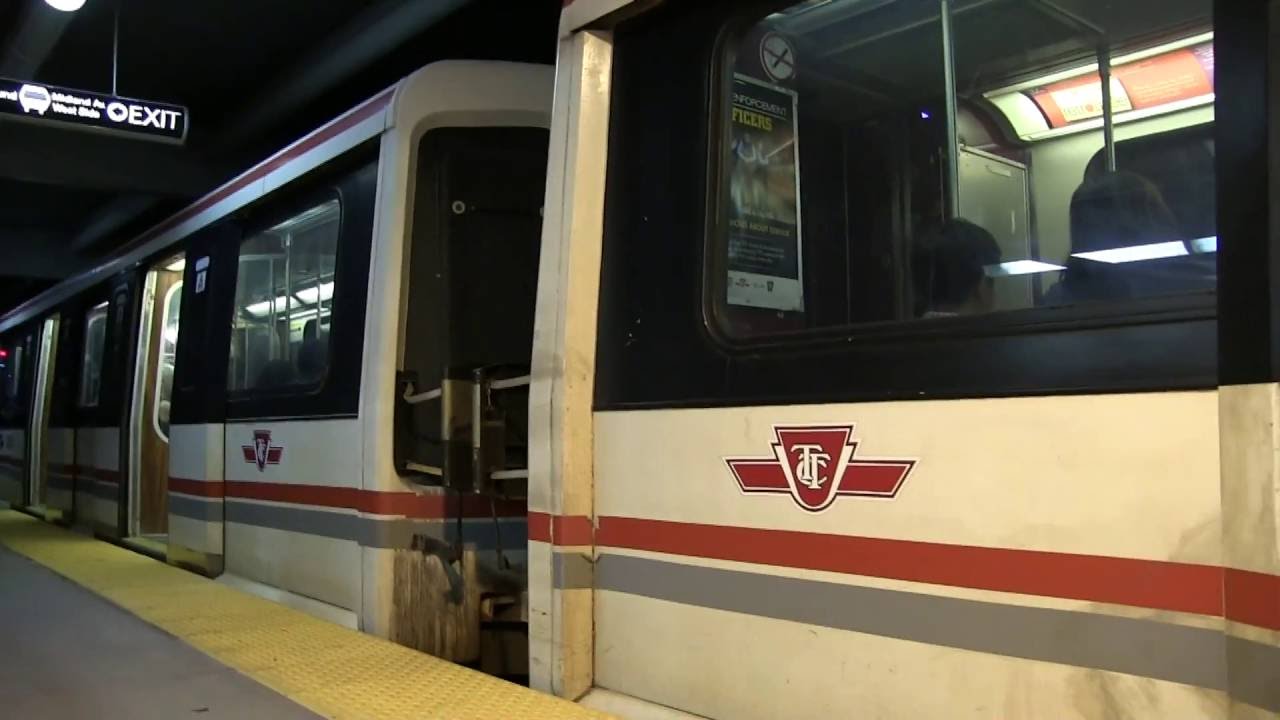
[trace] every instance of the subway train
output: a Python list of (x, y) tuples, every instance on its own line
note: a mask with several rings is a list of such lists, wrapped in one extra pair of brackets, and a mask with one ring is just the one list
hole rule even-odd
[(462, 60), (436, 62), (287, 147), (122, 248), (106, 262), (51, 289), (0, 318), (0, 497), (10, 505), (379, 636), (628, 717), (1275, 717), (1280, 709), (1280, 547), (1275, 528), (1280, 464), (1270, 245), (1270, 19), (1263, 3), (1192, 0), (812, 0), (805, 2), (569, 0), (562, 9), (556, 67)]

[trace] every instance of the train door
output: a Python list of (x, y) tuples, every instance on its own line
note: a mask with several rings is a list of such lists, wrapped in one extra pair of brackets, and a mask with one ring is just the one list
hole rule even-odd
[(93, 428), (80, 428), (76, 435), (77, 473), (87, 476), (93, 501), (90, 522), (91, 528), (109, 538), (121, 539), (129, 535), (128, 489), (129, 449), (129, 395), (132, 391), (133, 365), (137, 347), (136, 320), (141, 301), (141, 282), (136, 273), (129, 272), (116, 279), (111, 285), (105, 331), (106, 337), (102, 343), (96, 404), (93, 408)]
[(73, 303), (60, 314), (56, 356), (52, 368), (52, 377), (45, 443), (46, 451), (45, 459), (46, 477), (45, 497), (46, 517), (69, 519), (74, 515), (75, 467), (75, 397), (80, 359), (81, 305)]
[(31, 398), (28, 431), (26, 504), (37, 512), (44, 513), (48, 475), (47, 454), (48, 450), (47, 443), (54, 371), (57, 356), (59, 316), (55, 314), (42, 321), (35, 365), (35, 375)]
[(29, 391), (35, 339), (34, 332), (27, 328), (14, 332), (0, 346), (0, 380), (4, 384), (0, 388), (0, 493), (0, 501), (17, 506), (23, 502), (26, 480), (27, 436), (26, 427), (29, 414)]
[(80, 320), (81, 327), (80, 348), (77, 359), (77, 383), (72, 464), (74, 469), (73, 504), (76, 524), (97, 528), (114, 527), (116, 514), (115, 505), (107, 505), (108, 500), (114, 500), (118, 487), (117, 476), (119, 439), (115, 428), (116, 418), (112, 410), (112, 398), (116, 396), (119, 383), (110, 381), (112, 355), (108, 352), (111, 332), (119, 333), (118, 323), (114, 323), (110, 297), (104, 290), (89, 300)]
[(148, 270), (142, 292), (128, 425), (129, 458), (128, 525), (126, 532), (129, 542), (156, 553), (164, 553), (167, 545), (170, 411), (174, 371), (177, 353), (185, 256), (178, 254), (159, 261)]
[(231, 309), (240, 227), (226, 220), (194, 234), (186, 243), (187, 251), (183, 280), (170, 301), (180, 303), (182, 320), (179, 324), (169, 412), (167, 486), (168, 560), (215, 577), (223, 570), (224, 469), (223, 458), (226, 378)]

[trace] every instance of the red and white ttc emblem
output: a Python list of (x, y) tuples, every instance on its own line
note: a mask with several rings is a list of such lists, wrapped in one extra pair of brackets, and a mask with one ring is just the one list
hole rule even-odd
[(856, 496), (895, 497), (915, 465), (916, 460), (855, 457), (858, 441), (853, 438), (854, 425), (834, 426), (774, 425), (773, 457), (725, 458), (726, 463), (744, 493), (788, 493), (803, 510), (818, 512), (825, 510), (841, 495)]
[(245, 462), (256, 464), (260, 472), (265, 471), (266, 464), (280, 464), (282, 457), (284, 446), (271, 445), (271, 430), (254, 430), (253, 445), (243, 445), (242, 450)]

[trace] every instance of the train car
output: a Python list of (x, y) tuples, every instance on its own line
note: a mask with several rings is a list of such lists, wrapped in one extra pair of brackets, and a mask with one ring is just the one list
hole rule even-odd
[[(4, 497), (308, 611), (628, 717), (1273, 717), (1280, 712), (1280, 563), (1275, 530), (1277, 397), (1270, 211), (1271, 20), (1262, 4), (1204, 0), (819, 0), (801, 2), (571, 0), (562, 14), (556, 69), (456, 62), (430, 66), (208, 196), (95, 272), (62, 285), (0, 320)], [(72, 426), (71, 502), (52, 491), (63, 423)]]
[[(117, 256), (31, 300), (0, 319), (0, 374), (3, 380), (0, 494), (13, 505), (347, 625), (517, 680), (526, 675), (526, 440), (518, 435), (525, 411), (553, 76), (551, 67), (503, 62), (445, 61), (432, 64), (287, 147), (125, 246)], [(461, 431), (472, 397), (458, 394), (479, 372), (498, 401), (482, 408), (509, 431), (496, 473), (500, 487), (471, 488), (471, 441)], [(468, 479), (466, 490), (443, 477)]]
[(573, 0), (563, 14), (530, 408), (533, 427), (529, 526), (531, 574), (531, 653), (535, 685), (634, 717), (1137, 717), (1262, 718), (1280, 713), (1280, 582), (1275, 523), (1274, 146), (1270, 144), (1274, 21), (1261, 3), (1196, 0), (867, 0), (643, 2)]

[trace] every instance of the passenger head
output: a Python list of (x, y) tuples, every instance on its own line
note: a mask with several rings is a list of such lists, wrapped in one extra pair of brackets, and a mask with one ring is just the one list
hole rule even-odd
[(1072, 252), (1076, 253), (1179, 240), (1176, 220), (1155, 185), (1141, 176), (1130, 172), (1117, 171), (1086, 179), (1072, 196), (1070, 207), (1070, 221)]
[(994, 305), (993, 283), (986, 271), (987, 266), (998, 264), (1001, 258), (1000, 246), (990, 232), (968, 220), (956, 219), (944, 225), (940, 231), (927, 236), (916, 245), (914, 267), (920, 311), (926, 314), (972, 314), (990, 311)]
[(1062, 281), (1048, 295), (1049, 304), (1125, 299), (1144, 292), (1141, 288), (1142, 268), (1132, 263), (1109, 264), (1075, 256), (1074, 254), (1182, 240), (1176, 221), (1157, 188), (1142, 176), (1129, 172), (1118, 171), (1087, 178), (1073, 194), (1070, 207), (1071, 252)]
[(311, 383), (319, 381), (323, 376), (327, 368), (327, 344), (316, 339), (312, 339), (303, 342), (297, 354), (297, 362), (299, 374), (299, 381), (305, 383)]

